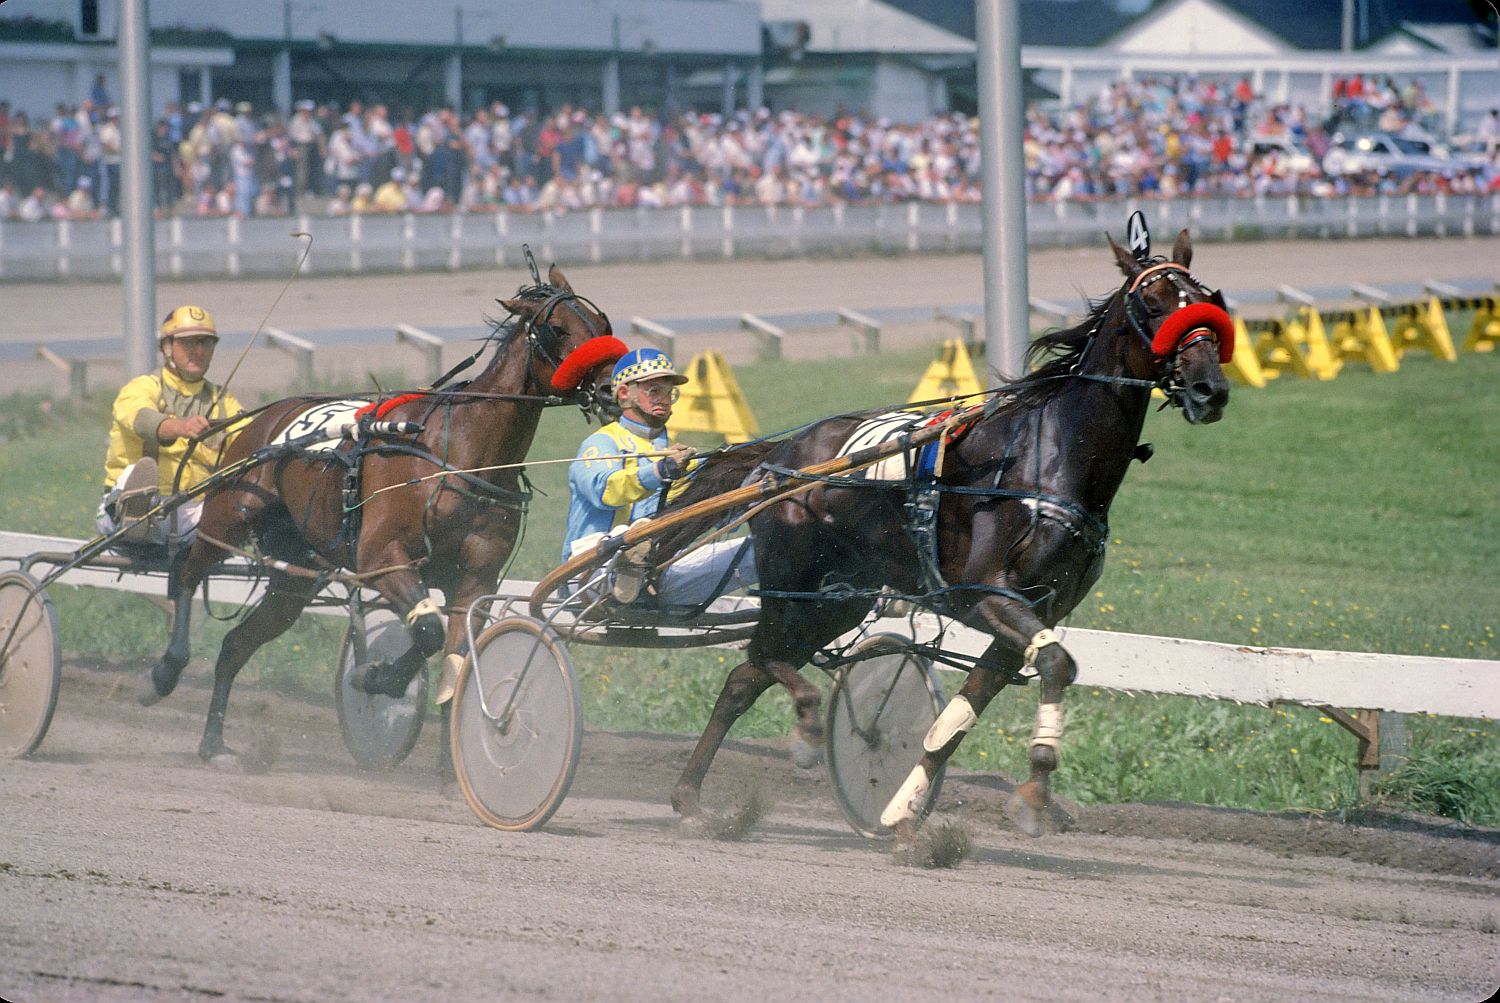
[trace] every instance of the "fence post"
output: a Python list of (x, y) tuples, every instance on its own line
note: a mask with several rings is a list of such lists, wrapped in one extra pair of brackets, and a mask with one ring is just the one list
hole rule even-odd
[(979, 348), (981, 340), (977, 332), (978, 319), (975, 315), (968, 313), (949, 314), (939, 307), (934, 311), (934, 318), (937, 322), (951, 324), (958, 328), (962, 340), (966, 348), (972, 355)]
[(280, 328), (267, 326), (264, 330), (270, 343), (275, 347), (293, 356), (296, 360), (298, 381), (305, 388), (313, 383), (315, 345), (309, 341), (291, 334)]
[(1360, 283), (1353, 283), (1350, 288), (1354, 296), (1367, 302), (1377, 305), (1388, 305), (1391, 301), (1391, 295), (1387, 292), (1371, 285)]
[(760, 355), (763, 359), (776, 360), (781, 358), (785, 334), (784, 330), (769, 322), (750, 313), (744, 313), (740, 315), (741, 330), (747, 330), (756, 336), (760, 344)]
[(669, 356), (675, 360), (676, 356), (675, 347), (676, 332), (666, 326), (638, 316), (630, 317), (629, 329), (632, 334), (641, 336), (659, 347)]
[(868, 316), (846, 308), (838, 308), (838, 324), (850, 327), (863, 336), (863, 351), (867, 354), (877, 354), (879, 350), (881, 324)]
[(442, 373), (442, 351), (445, 343), (443, 339), (408, 324), (401, 323), (396, 326), (395, 336), (398, 342), (412, 345), (427, 356), (430, 380), (436, 380)]
[(45, 345), (38, 345), (35, 352), (39, 358), (68, 374), (70, 397), (80, 400), (86, 396), (87, 388), (87, 362), (81, 359), (64, 359)]
[(1031, 312), (1053, 320), (1060, 326), (1066, 323), (1070, 315), (1069, 309), (1054, 302), (1035, 298), (1028, 299), (1028, 305)]

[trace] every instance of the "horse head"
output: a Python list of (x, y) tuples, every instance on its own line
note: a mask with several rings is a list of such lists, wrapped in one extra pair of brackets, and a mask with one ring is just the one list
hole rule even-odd
[(608, 385), (613, 365), (629, 348), (613, 335), (608, 317), (595, 303), (576, 293), (556, 263), (549, 270), (547, 282), (521, 288), (515, 297), (498, 301), (515, 319), (517, 333), (524, 338), (527, 354), (527, 389), (572, 396), (587, 411), (597, 411), (602, 401), (609, 401)]
[(1202, 284), (1189, 270), (1193, 250), (1189, 233), (1185, 228), (1177, 235), (1170, 260), (1157, 257), (1140, 261), (1106, 235), (1126, 280), (1119, 294), (1126, 324), (1135, 335), (1126, 352), (1126, 369), (1132, 377), (1154, 381), (1191, 424), (1219, 421), (1229, 398), (1229, 382), (1220, 366), (1230, 361), (1234, 347), (1234, 330), (1221, 293)]

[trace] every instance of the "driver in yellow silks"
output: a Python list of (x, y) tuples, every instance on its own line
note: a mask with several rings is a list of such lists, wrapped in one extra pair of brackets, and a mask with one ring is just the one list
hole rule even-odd
[[(233, 432), (225, 428), (202, 439), (189, 455), (191, 440), (207, 431), (215, 421), (239, 413), (239, 401), (205, 378), (219, 338), (212, 316), (201, 307), (186, 305), (174, 309), (163, 321), (157, 337), (163, 362), (159, 371), (134, 377), (120, 391), (113, 404), (105, 465), (105, 491), (95, 519), (98, 532), (108, 535), (148, 512), (175, 487), (181, 492), (207, 479)], [(159, 518), (139, 523), (124, 536), (129, 542), (160, 545), (190, 541), (201, 513), (202, 501), (200, 497), (176, 507)]]

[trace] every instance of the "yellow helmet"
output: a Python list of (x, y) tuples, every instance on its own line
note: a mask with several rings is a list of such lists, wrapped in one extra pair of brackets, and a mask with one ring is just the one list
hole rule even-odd
[(200, 307), (189, 305), (183, 305), (170, 312), (163, 321), (158, 335), (159, 343), (178, 336), (199, 335), (209, 335), (217, 339), (218, 335), (213, 318), (207, 311)]

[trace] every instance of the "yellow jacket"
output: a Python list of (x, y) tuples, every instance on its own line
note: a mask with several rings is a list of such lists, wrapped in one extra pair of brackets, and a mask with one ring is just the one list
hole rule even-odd
[[(126, 467), (147, 455), (156, 459), (159, 466), (159, 491), (170, 494), (190, 441), (184, 437), (163, 443), (157, 436), (157, 429), (166, 418), (185, 418), (203, 414), (214, 420), (238, 413), (243, 408), (232, 394), (226, 393), (216, 406), (213, 402), (220, 388), (206, 380), (189, 383), (165, 368), (155, 373), (135, 377), (122, 388), (113, 404), (105, 468), (105, 489), (112, 488)], [(198, 444), (188, 461), (178, 490), (185, 490), (203, 481), (214, 470), (221, 452), (238, 428), (215, 433)]]

